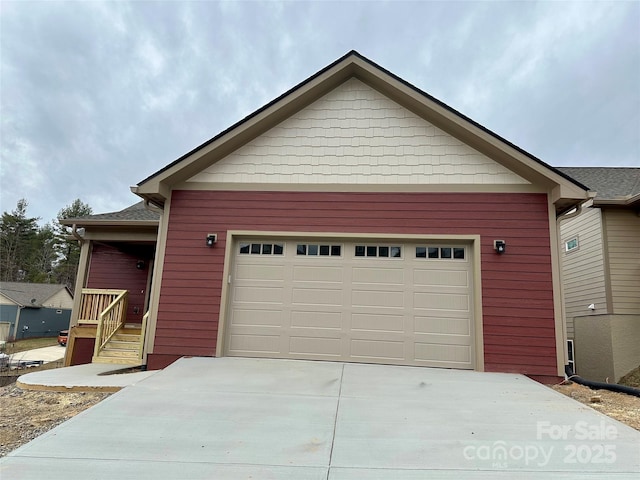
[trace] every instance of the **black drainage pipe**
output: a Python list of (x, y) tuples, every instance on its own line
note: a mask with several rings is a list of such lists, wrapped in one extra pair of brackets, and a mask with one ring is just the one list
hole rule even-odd
[(640, 397), (640, 389), (622, 385), (605, 383), (586, 380), (579, 376), (574, 374), (570, 365), (565, 365), (565, 372), (567, 376), (567, 380), (570, 380), (593, 389), (603, 389), (620, 393), (623, 393), (635, 396)]

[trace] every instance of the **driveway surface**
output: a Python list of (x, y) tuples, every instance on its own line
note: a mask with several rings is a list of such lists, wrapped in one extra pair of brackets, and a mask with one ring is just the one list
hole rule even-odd
[(40, 361), (47, 363), (63, 359), (65, 354), (65, 347), (58, 345), (44, 347), (15, 353), (11, 355), (11, 362), (13, 363), (35, 361)]
[(10, 454), (0, 462), (0, 479), (189, 479), (255, 479), (328, 480), (377, 479), (417, 480), (426, 478), (463, 479), (568, 479), (637, 478), (640, 471), (640, 433), (521, 375), (409, 367), (302, 361), (231, 358), (186, 358), (123, 390)]

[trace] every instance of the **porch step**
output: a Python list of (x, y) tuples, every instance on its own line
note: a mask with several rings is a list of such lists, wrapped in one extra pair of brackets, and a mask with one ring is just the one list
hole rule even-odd
[(99, 356), (101, 357), (120, 358), (124, 358), (128, 359), (133, 358), (137, 359), (138, 355), (137, 350), (124, 349), (120, 349), (114, 348), (108, 346), (101, 351)]
[(139, 365), (143, 363), (138, 357), (141, 338), (141, 328), (128, 326), (115, 333), (98, 356), (94, 356), (92, 361), (95, 363), (105, 363), (127, 365)]
[(140, 339), (140, 334), (132, 334), (120, 333), (116, 333), (111, 339), (109, 343), (110, 343), (114, 341), (119, 342), (126, 342), (139, 343)]
[(139, 340), (113, 339), (108, 343), (106, 348), (110, 349), (121, 350), (134, 350), (137, 352), (139, 345)]

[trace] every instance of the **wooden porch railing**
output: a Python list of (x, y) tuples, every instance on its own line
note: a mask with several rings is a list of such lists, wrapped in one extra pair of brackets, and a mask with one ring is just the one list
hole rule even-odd
[[(127, 293), (127, 290), (102, 289), (90, 289), (86, 288), (82, 290), (82, 295), (77, 324), (98, 324), (100, 315), (121, 295)], [(127, 311), (123, 310), (123, 315)]]
[(107, 343), (120, 327), (125, 324), (126, 317), (128, 290), (83, 289), (81, 305), (78, 321), (79, 324), (97, 323), (96, 337), (94, 349), (94, 357), (97, 357)]

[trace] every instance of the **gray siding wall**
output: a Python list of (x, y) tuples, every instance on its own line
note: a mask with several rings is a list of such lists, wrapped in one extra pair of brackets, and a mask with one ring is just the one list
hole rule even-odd
[(612, 313), (619, 314), (640, 314), (640, 216), (631, 210), (611, 209), (605, 209), (603, 213), (608, 256), (609, 260), (609, 271), (611, 286)]
[[(561, 254), (563, 271), (564, 293), (567, 327), (567, 335), (569, 339), (574, 339), (574, 317), (609, 313), (606, 296), (601, 209), (595, 208), (588, 208), (580, 215), (561, 224), (562, 250)], [(565, 252), (565, 242), (576, 236), (578, 237), (579, 247), (571, 252)], [(592, 303), (596, 305), (596, 310), (592, 311), (587, 308)]]
[[(42, 337), (53, 337), (57, 336), (59, 331), (68, 328), (71, 314), (71, 309), (39, 308), (24, 308), (20, 310), (19, 322), (15, 340), (20, 340), (25, 338)], [(9, 332), (9, 338), (13, 339), (18, 305), (0, 305), (0, 321), (10, 323)]]

